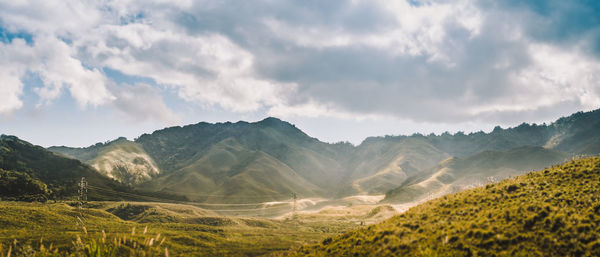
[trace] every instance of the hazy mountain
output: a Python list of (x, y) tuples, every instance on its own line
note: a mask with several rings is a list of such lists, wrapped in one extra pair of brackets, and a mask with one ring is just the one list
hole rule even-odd
[(86, 148), (72, 148), (63, 146), (59, 147), (50, 147), (49, 150), (80, 160), (92, 166), (99, 172), (108, 177), (124, 183), (132, 184), (136, 184), (150, 180), (154, 176), (159, 175), (159, 170), (153, 159), (144, 150), (140, 145), (125, 138), (121, 138), (104, 144), (100, 143)]
[(405, 179), (417, 173), (421, 170), (432, 167), (442, 160), (450, 156), (446, 153), (441, 151), (429, 143), (425, 138), (419, 137), (384, 137), (380, 138), (369, 138), (356, 148), (353, 153), (347, 164), (347, 175), (345, 184), (350, 184), (351, 188), (345, 187), (350, 191), (346, 191), (347, 194), (382, 194), (402, 184)]
[[(580, 159), (511, 179), (435, 199), (415, 207), (382, 223), (346, 233), (334, 238), (327, 238), (319, 244), (303, 247), (285, 256), (293, 256), (600, 256), (600, 233), (599, 226), (600, 208), (598, 197), (600, 190), (600, 156), (586, 159)], [(503, 156), (511, 155), (507, 153), (490, 152), (489, 155), (499, 154)]]
[(241, 121), (211, 124), (203, 122), (187, 126), (167, 128), (143, 135), (133, 141), (122, 139), (85, 148), (51, 147), (52, 150), (88, 163), (107, 176), (148, 190), (185, 195), (190, 199), (213, 202), (250, 202), (289, 199), (292, 193), (297, 193), (300, 197), (315, 196), (327, 197), (360, 194), (388, 194), (388, 201), (419, 199), (487, 182), (488, 177), (500, 178), (521, 173), (526, 170), (544, 167), (578, 154), (600, 154), (600, 110), (590, 112), (580, 112), (547, 125), (528, 124), (524, 123), (516, 127), (504, 129), (497, 127), (490, 133), (481, 132), (466, 134), (460, 132), (455, 134), (370, 137), (357, 146), (346, 143), (329, 144), (310, 137), (290, 123), (273, 118), (251, 123)]
[(460, 157), (466, 157), (485, 150), (506, 150), (523, 146), (538, 146), (570, 153), (595, 155), (600, 153), (600, 149), (593, 145), (600, 140), (600, 109), (589, 112), (579, 112), (567, 117), (561, 118), (554, 122), (548, 125), (545, 124), (541, 125), (523, 123), (517, 127), (505, 129), (497, 127), (490, 133), (485, 133), (481, 132), (468, 134), (460, 133), (453, 135), (447, 133), (436, 136), (434, 135), (426, 137), (429, 142), (437, 148), (453, 156)]
[(490, 133), (474, 133), (467, 135), (460, 133), (453, 135), (446, 134), (426, 137), (427, 141), (451, 155), (464, 157), (446, 160), (435, 167), (424, 170), (407, 179), (403, 184), (387, 193), (384, 201), (398, 203), (422, 200), (462, 190), (477, 185), (481, 185), (490, 181), (504, 178), (508, 176), (522, 174), (528, 171), (541, 168), (561, 162), (570, 157), (581, 154), (588, 155), (600, 155), (600, 110), (589, 112), (580, 112), (558, 120), (550, 125), (532, 125), (524, 123), (514, 128), (502, 129), (497, 127)]
[(547, 166), (564, 162), (569, 155), (565, 153), (539, 147), (526, 146), (504, 151), (489, 150), (479, 153), (464, 159), (453, 157), (442, 162), (435, 167), (422, 171), (409, 178), (399, 187), (387, 193), (384, 202), (404, 203), (430, 199), (488, 183), (501, 180), (509, 176), (520, 175), (526, 172), (543, 168)]
[(240, 202), (289, 199), (294, 192), (302, 196), (319, 196), (331, 194), (335, 191), (329, 186), (337, 184), (336, 179), (343, 175), (344, 150), (352, 146), (343, 144), (333, 145), (324, 143), (310, 137), (289, 123), (273, 118), (268, 118), (262, 121), (254, 123), (243, 122), (210, 124), (206, 123), (163, 129), (150, 134), (144, 134), (136, 140), (156, 162), (164, 175), (157, 179), (144, 184), (142, 186), (161, 191), (182, 193), (193, 199), (208, 201), (221, 201)]

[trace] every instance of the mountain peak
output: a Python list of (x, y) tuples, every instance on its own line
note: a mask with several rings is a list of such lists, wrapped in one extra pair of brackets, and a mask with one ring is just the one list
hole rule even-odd
[(268, 117), (258, 122), (255, 123), (260, 124), (267, 125), (282, 124), (287, 124), (291, 125), (291, 124), (280, 119), (275, 117)]
[(293, 124), (290, 123), (274, 117), (268, 117), (258, 122), (254, 123), (255, 124), (262, 127), (267, 127), (285, 131), (297, 133), (301, 133), (303, 135), (307, 135), (303, 132)]
[(15, 136), (11, 135), (1, 134), (0, 136), (0, 140), (12, 139), (13, 140), (19, 140), (19, 138)]

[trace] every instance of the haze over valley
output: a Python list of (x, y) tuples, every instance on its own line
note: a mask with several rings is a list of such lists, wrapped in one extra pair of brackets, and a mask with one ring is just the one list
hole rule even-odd
[(250, 203), (287, 200), (295, 193), (300, 198), (318, 197), (332, 199), (358, 195), (387, 195), (385, 202), (408, 202), (420, 200), (434, 195), (439, 196), (557, 164), (576, 156), (598, 154), (600, 111), (573, 114), (546, 125), (524, 123), (517, 127), (503, 129), (498, 127), (489, 133), (452, 134), (372, 137), (356, 146), (346, 143), (327, 144), (304, 133), (294, 125), (276, 118), (269, 118), (253, 123), (244, 122), (211, 124), (202, 122), (181, 127), (172, 127), (141, 135), (133, 141), (122, 138), (84, 148), (50, 147), (50, 151), (85, 162), (107, 177), (142, 189), (180, 195), (192, 201), (207, 202)]

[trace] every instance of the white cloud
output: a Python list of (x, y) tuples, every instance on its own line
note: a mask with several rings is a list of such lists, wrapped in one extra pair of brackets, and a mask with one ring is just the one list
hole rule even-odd
[(265, 105), (280, 103), (285, 96), (286, 92), (294, 89), (294, 85), (267, 80), (256, 76), (253, 69), (254, 57), (251, 53), (241, 48), (222, 35), (212, 33), (204, 35), (192, 36), (174, 31), (162, 30), (153, 27), (147, 24), (138, 23), (121, 26), (103, 26), (91, 32), (92, 36), (76, 41), (75, 45), (86, 50), (86, 58), (95, 61), (98, 65), (115, 69), (127, 74), (152, 78), (158, 83), (180, 88), (179, 95), (184, 99), (190, 101), (198, 101), (205, 104), (216, 104), (233, 111), (254, 111)]
[(102, 3), (97, 1), (87, 0), (40, 1), (38, 0), (24, 0), (20, 1), (4, 0), (0, 0), (0, 15), (2, 22), (2, 26), (15, 30), (23, 30), (38, 35), (42, 34), (49, 35), (53, 35), (68, 36), (81, 33), (97, 25), (103, 19)]
[(24, 105), (20, 98), (23, 90), (23, 85), (20, 79), (25, 73), (25, 66), (18, 61), (23, 60), (26, 62), (30, 57), (23, 49), (27, 47), (25, 41), (17, 39), (13, 41), (13, 44), (5, 44), (0, 42), (0, 113), (5, 115), (11, 113), (15, 110), (19, 109)]
[[(106, 86), (115, 83), (102, 72), (102, 68), (110, 68), (125, 74), (151, 79), (162, 87), (174, 89), (183, 100), (204, 106), (215, 105), (234, 112), (251, 112), (266, 110), (272, 115), (287, 116), (336, 117), (344, 119), (392, 117), (432, 122), (459, 122), (476, 119), (494, 119), (499, 114), (520, 119), (516, 114), (537, 112), (568, 102), (579, 108), (591, 109), (599, 106), (598, 58), (584, 54), (587, 50), (545, 42), (531, 35), (531, 24), (544, 24), (546, 17), (537, 17), (531, 12), (500, 8), (484, 8), (480, 0), (422, 1), (415, 5), (406, 0), (296, 2), (262, 1), (251, 2), (227, 1), (112, 1), (0, 1), (0, 21), (6, 31), (31, 33), (34, 43), (28, 44), (18, 38), (0, 45), (0, 61), (3, 101), (0, 105), (0, 112), (8, 113), (24, 105), (19, 98), (23, 90), (21, 79), (28, 71), (39, 75), (44, 85), (35, 90), (44, 103), (50, 103), (66, 91), (82, 106), (113, 105), (123, 112), (130, 111), (134, 117), (156, 117), (170, 122), (176, 117), (149, 86), (135, 86), (125, 89)], [(161, 100), (156, 108), (138, 108), (127, 104), (132, 101), (142, 104), (141, 99)]]
[(135, 85), (120, 85), (113, 90), (117, 98), (114, 102), (114, 105), (120, 112), (124, 116), (128, 119), (135, 122), (140, 122), (154, 120), (160, 121), (168, 125), (175, 125), (179, 123), (180, 118), (167, 107), (159, 93), (155, 88), (149, 85), (140, 83)]
[(587, 56), (576, 49), (570, 49), (560, 48), (547, 44), (538, 44), (531, 44), (529, 48), (534, 64), (516, 75), (516, 84), (522, 86), (521, 90), (529, 91), (530, 95), (536, 95), (529, 100), (529, 108), (552, 105), (562, 101), (578, 101), (584, 109), (589, 110), (600, 107), (600, 95), (598, 95), (596, 90), (600, 87), (600, 61), (590, 56)]
[[(36, 37), (33, 45), (28, 45), (23, 39), (15, 39), (9, 44), (0, 44), (1, 57), (4, 61), (0, 62), (0, 69), (4, 70), (5, 77), (3, 86), (4, 90), (15, 89), (11, 92), (21, 93), (22, 87), (21, 78), (28, 72), (37, 74), (44, 83), (43, 87), (35, 89), (43, 102), (49, 102), (58, 97), (63, 87), (67, 86), (71, 94), (81, 106), (102, 104), (114, 98), (106, 88), (104, 75), (96, 69), (86, 69), (80, 61), (71, 56), (72, 49), (65, 43), (53, 37)], [(18, 99), (8, 102), (21, 103), (17, 96), (13, 93), (9, 99)], [(13, 109), (21, 108), (21, 104), (17, 105), (13, 104)], [(7, 74), (11, 78), (6, 78)]]
[(412, 56), (427, 55), (433, 61), (444, 61), (451, 64), (449, 57), (441, 48), (446, 42), (446, 27), (448, 23), (455, 23), (469, 31), (471, 37), (479, 35), (482, 24), (482, 14), (471, 1), (461, 1), (449, 3), (428, 3), (421, 6), (414, 6), (404, 0), (384, 0), (380, 1), (353, 1), (350, 8), (362, 8), (357, 2), (370, 3), (388, 12), (394, 18), (394, 22), (382, 29), (369, 31), (354, 31), (352, 27), (338, 28), (323, 24), (316, 26), (307, 26), (303, 24), (289, 24), (284, 18), (276, 19), (272, 17), (265, 18), (263, 22), (276, 38), (280, 38), (303, 47), (311, 47), (316, 48), (366, 46), (386, 51), (393, 55), (408, 55)]
[(74, 50), (64, 42), (52, 37), (39, 37), (35, 39), (34, 46), (29, 50), (34, 51), (37, 60), (29, 65), (28, 69), (38, 74), (43, 82), (45, 86), (36, 90), (42, 100), (48, 102), (58, 97), (62, 87), (68, 87), (70, 94), (82, 108), (88, 105), (96, 106), (101, 105), (114, 100), (114, 96), (107, 89), (105, 76), (96, 68), (89, 69), (83, 66), (80, 60), (72, 57)]
[(13, 111), (19, 109), (23, 106), (23, 102), (18, 98), (22, 93), (23, 86), (17, 74), (15, 74), (8, 70), (0, 69), (0, 114), (9, 114)]

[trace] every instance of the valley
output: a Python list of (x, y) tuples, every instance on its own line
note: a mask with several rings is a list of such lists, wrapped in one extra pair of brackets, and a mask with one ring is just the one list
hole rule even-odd
[[(290, 249), (296, 249), (307, 243), (317, 243), (326, 238), (367, 225), (378, 223), (398, 213), (388, 205), (375, 205), (331, 206), (311, 211), (298, 211), (294, 216), (287, 207), (286, 214), (275, 217), (278, 213), (265, 213), (265, 210), (243, 215), (225, 215), (193, 205), (149, 202), (93, 202), (86, 203), (80, 211), (76, 202), (42, 203), (0, 202), (0, 223), (3, 227), (0, 231), (0, 256), (6, 253), (8, 247), (12, 247), (13, 255), (19, 256), (29, 251), (44, 256), (54, 256), (40, 250), (43, 244), (46, 250), (52, 245), (50, 252), (56, 250), (60, 253), (78, 252), (74, 244), (77, 237), (81, 238), (85, 248), (93, 240), (106, 240), (106, 248), (114, 246), (112, 242), (117, 238), (129, 238), (129, 247), (120, 247), (121, 255), (133, 255), (140, 252), (164, 255), (165, 249), (173, 256), (190, 255), (199, 256), (258, 256)], [(158, 238), (154, 247), (146, 245), (151, 238)], [(140, 248), (132, 247), (134, 241)], [(158, 245), (163, 238), (164, 242)]]
[(600, 0), (459, 0), (343, 0), (339, 1), (131, 0), (0, 0), (0, 257), (292, 257), (299, 256), (320, 257), (600, 257)]
[(300, 198), (318, 198), (335, 199), (358, 195), (386, 195), (385, 203), (403, 203), (454, 192), (563, 162), (573, 157), (600, 154), (600, 150), (594, 142), (600, 141), (600, 109), (589, 112), (580, 112), (543, 125), (523, 123), (516, 127), (504, 129), (497, 127), (489, 133), (479, 132), (467, 134), (460, 132), (455, 134), (370, 137), (357, 146), (346, 143), (325, 143), (309, 136), (292, 124), (275, 118), (269, 118), (256, 122), (199, 123), (180, 127), (171, 127), (145, 134), (131, 141), (124, 138), (83, 148), (60, 146), (47, 149), (62, 156), (76, 159), (95, 168), (101, 174), (136, 189), (185, 197), (189, 201), (208, 203), (251, 203), (288, 200), (294, 193)]
[[(491, 218), (502, 216), (509, 203), (534, 201), (533, 197), (550, 185), (554, 198), (564, 185), (569, 190), (583, 190), (587, 195), (573, 194), (566, 202), (585, 200), (581, 208), (592, 208), (598, 199), (585, 197), (596, 194), (592, 180), (597, 174), (597, 158), (581, 159), (600, 154), (596, 143), (600, 138), (600, 110), (574, 114), (547, 125), (523, 124), (513, 128), (496, 128), (491, 132), (372, 137), (355, 146), (348, 143), (325, 143), (309, 136), (290, 123), (274, 118), (268, 118), (258, 122), (199, 123), (180, 127), (170, 127), (130, 140), (123, 138), (82, 148), (59, 146), (44, 148), (12, 136), (2, 135), (0, 139), (0, 216), (0, 255), (8, 250), (24, 254), (28, 251), (44, 256), (75, 255), (93, 249), (107, 254), (164, 256), (168, 250), (171, 255), (227, 256), (308, 255), (321, 256), (418, 254), (425, 256), (436, 256), (445, 252), (466, 256), (484, 252), (485, 244), (497, 244), (488, 237), (490, 225), (496, 239), (508, 238), (497, 250), (505, 255), (520, 254), (527, 249), (544, 252), (530, 245), (519, 247), (518, 240), (547, 240), (525, 231), (499, 235), (500, 226), (509, 230), (529, 222), (525, 216), (505, 224)], [(502, 192), (509, 184), (528, 188), (520, 194)], [(548, 240), (567, 240), (550, 228)], [(467, 214), (487, 224), (469, 223), (461, 218)], [(591, 225), (583, 229), (594, 228), (596, 219), (574, 220)], [(581, 249), (595, 246), (569, 245), (557, 253), (569, 252), (571, 246)], [(542, 198), (546, 203), (531, 209), (537, 211), (557, 199)], [(458, 236), (438, 234), (437, 230), (454, 232)], [(567, 230), (579, 238), (578, 226)], [(450, 199), (457, 210), (447, 210)], [(480, 202), (489, 205), (482, 213)], [(515, 233), (528, 236), (515, 240)], [(419, 242), (415, 249), (409, 242)], [(546, 225), (556, 223), (553, 217)], [(387, 231), (389, 226), (400, 229)], [(585, 244), (595, 243), (593, 238)]]

